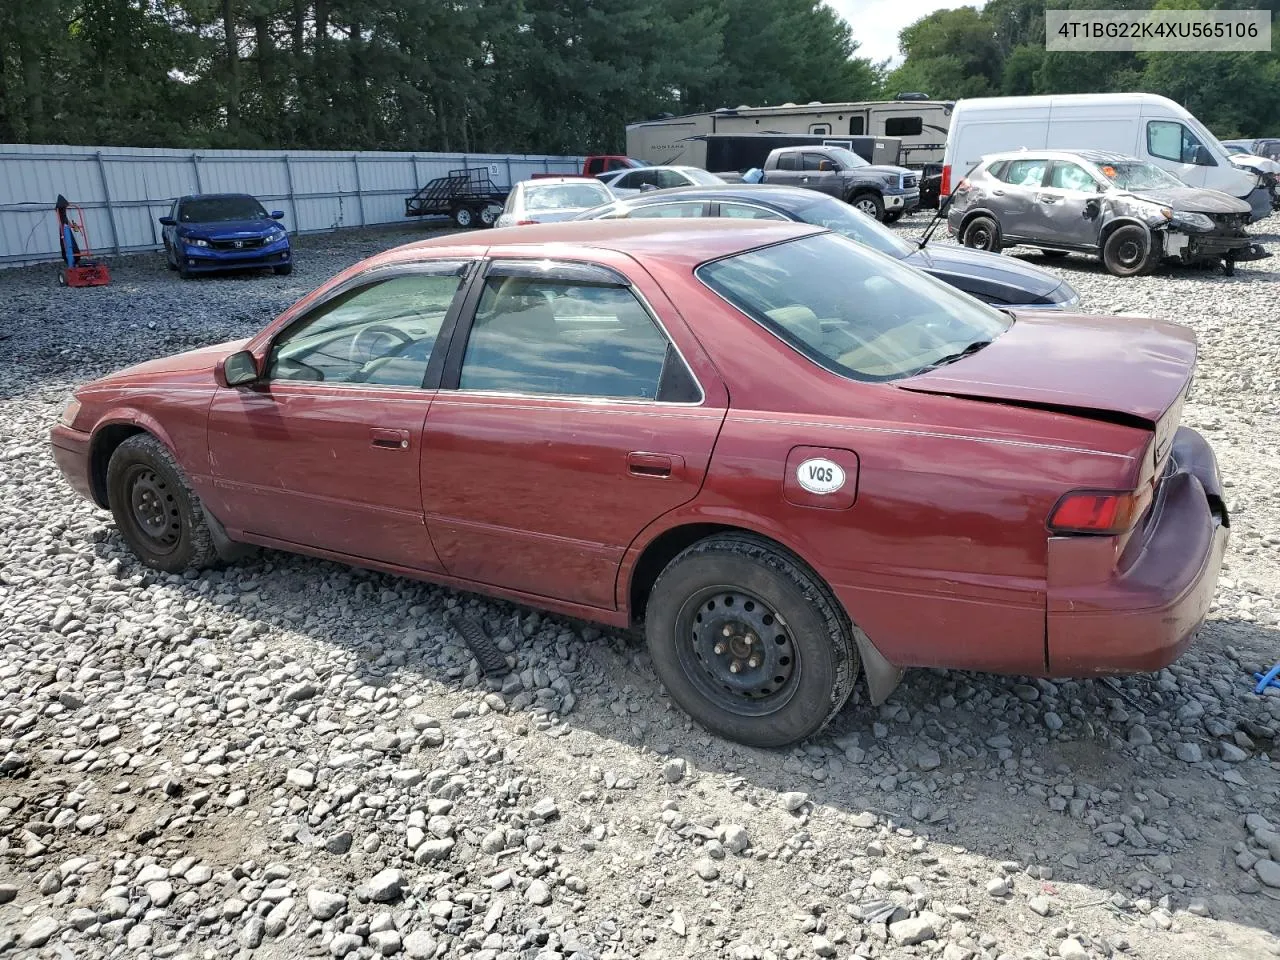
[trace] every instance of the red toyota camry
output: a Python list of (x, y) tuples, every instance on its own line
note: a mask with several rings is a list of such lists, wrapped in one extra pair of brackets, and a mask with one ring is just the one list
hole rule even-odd
[(1061, 677), (1159, 669), (1180, 656), (1207, 613), (1229, 527), (1214, 456), (1202, 436), (1179, 423), (1197, 352), (1190, 330), (1160, 321), (999, 311), (890, 258), (808, 224), (692, 220), (570, 223), (449, 236), (392, 250), (352, 267), (302, 300), (252, 338), (145, 363), (78, 388), (52, 435), (53, 453), (73, 488), (112, 513), (121, 533), (144, 563), (169, 572), (199, 569), (247, 543), (306, 553), (499, 596), (616, 626), (643, 625), (655, 666), (673, 698), (698, 721), (727, 738), (768, 747), (811, 736), (839, 711), (861, 673), (879, 703), (913, 665)]

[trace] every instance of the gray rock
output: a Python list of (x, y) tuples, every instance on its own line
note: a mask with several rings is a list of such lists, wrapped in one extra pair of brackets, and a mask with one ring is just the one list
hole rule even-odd
[(1059, 957), (1063, 960), (1089, 960), (1089, 954), (1079, 940), (1073, 937), (1061, 941), (1058, 946), (1057, 951)]
[(319, 889), (313, 888), (307, 892), (307, 903), (310, 914), (315, 918), (321, 920), (328, 920), (337, 915), (347, 905), (347, 899), (345, 895)]
[(295, 768), (287, 771), (286, 778), (286, 785), (295, 789), (308, 790), (313, 788), (316, 781), (315, 774), (310, 771), (302, 769)]
[(544, 820), (550, 820), (558, 817), (559, 813), (558, 806), (554, 798), (546, 797), (534, 804), (532, 811), (534, 816)]
[(437, 862), (448, 858), (455, 846), (455, 841), (451, 838), (424, 840), (416, 849), (414, 855), (414, 860), (418, 865)]
[(1181, 742), (1176, 745), (1175, 750), (1175, 756), (1180, 760), (1187, 763), (1196, 763), (1201, 762), (1202, 758), (1201, 748), (1197, 744), (1185, 742)]
[(722, 841), (726, 849), (735, 854), (740, 854), (747, 850), (750, 845), (749, 837), (745, 828), (738, 824), (729, 824), (724, 827), (722, 833)]
[(1254, 870), (1263, 884), (1272, 888), (1280, 888), (1280, 864), (1270, 859), (1260, 859), (1254, 866)]
[(889, 935), (894, 942), (906, 945), (912, 945), (935, 939), (937, 935), (937, 929), (945, 922), (942, 917), (927, 911), (916, 916), (894, 922), (889, 925)]
[(1223, 760), (1230, 763), (1238, 763), (1243, 762), (1248, 759), (1248, 753), (1235, 744), (1228, 741), (1222, 741), (1220, 744), (1220, 755)]
[(552, 893), (546, 884), (540, 880), (533, 880), (525, 891), (525, 897), (528, 902), (537, 906), (544, 906), (551, 903), (552, 899)]
[(702, 858), (695, 862), (693, 869), (696, 874), (703, 880), (708, 882), (716, 880), (720, 874), (719, 869), (713, 861), (706, 858)]
[(49, 917), (39, 917), (30, 923), (26, 928), (19, 941), (21, 946), (31, 948), (43, 947), (60, 930), (60, 924), (56, 919)]
[(1047, 917), (1051, 915), (1052, 911), (1052, 906), (1051, 902), (1048, 898), (1041, 896), (1032, 896), (1028, 902), (1028, 907), (1035, 913), (1043, 917)]
[(0, 904), (10, 903), (16, 899), (18, 891), (16, 885), (9, 883), (0, 883)]
[(283, 699), (287, 702), (297, 702), (311, 699), (316, 696), (318, 690), (315, 684), (309, 681), (302, 681), (291, 686), (284, 692)]
[(680, 781), (684, 778), (686, 771), (686, 762), (680, 758), (673, 758), (666, 761), (662, 767), (662, 774), (663, 778), (666, 782), (674, 784)]
[(1140, 724), (1136, 724), (1129, 728), (1127, 740), (1131, 745), (1142, 746), (1153, 744), (1153, 739), (1147, 727)]
[(275, 937), (280, 935), (286, 930), (289, 918), (295, 905), (295, 900), (291, 897), (287, 897), (276, 904), (268, 913), (264, 919), (264, 931), (269, 936)]
[(266, 927), (263, 918), (253, 915), (246, 922), (241, 931), (240, 940), (243, 946), (249, 949), (255, 949), (260, 946), (266, 933)]
[(174, 888), (168, 880), (158, 880), (147, 884), (144, 889), (148, 897), (156, 907), (166, 907), (174, 897)]
[(919, 751), (916, 756), (916, 762), (918, 767), (923, 771), (930, 771), (935, 770), (942, 765), (942, 760), (940, 754), (937, 750), (930, 748), (924, 748)]
[(402, 947), (404, 954), (412, 960), (429, 960), (435, 956), (437, 944), (433, 937), (425, 931), (415, 931), (408, 934), (403, 938)]
[(992, 897), (999, 898), (1007, 896), (1012, 892), (1012, 888), (1007, 878), (1003, 877), (997, 877), (988, 881), (985, 886), (986, 892)]
[(782, 805), (788, 812), (795, 812), (801, 809), (809, 800), (809, 794), (799, 791), (783, 792), (779, 798)]
[(330, 954), (336, 958), (342, 958), (359, 950), (363, 944), (362, 938), (356, 934), (348, 933), (340, 933), (335, 936), (330, 944)]
[(376, 931), (370, 934), (369, 941), (377, 955), (386, 956), (394, 955), (401, 950), (402, 942), (399, 932), (393, 929)]
[(399, 869), (386, 869), (375, 875), (367, 884), (367, 890), (371, 901), (379, 903), (391, 902), (400, 899), (404, 883), (404, 875)]
[(822, 935), (817, 935), (812, 938), (811, 946), (813, 951), (816, 956), (826, 958), (834, 957), (836, 954), (836, 946), (828, 939)]

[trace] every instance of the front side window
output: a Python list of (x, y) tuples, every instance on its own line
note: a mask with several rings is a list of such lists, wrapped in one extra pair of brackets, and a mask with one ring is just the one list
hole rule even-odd
[(821, 154), (809, 153), (803, 154), (803, 169), (806, 171), (812, 171), (831, 170), (834, 166), (830, 160), (825, 156)]
[(266, 210), (255, 198), (247, 196), (230, 196), (224, 197), (196, 198), (185, 201), (182, 205), (179, 220), (186, 223), (226, 222), (245, 220), (269, 219)]
[(1012, 185), (1018, 186), (1037, 187), (1041, 186), (1047, 164), (1044, 159), (1021, 159), (1010, 162), (1000, 179)]
[(745, 314), (821, 367), (852, 380), (887, 381), (912, 376), (985, 346), (1009, 328), (1012, 318), (921, 272), (836, 234), (825, 233), (800, 238), (704, 264), (695, 272), (700, 279)]
[(648, 400), (669, 399), (663, 392), (677, 366), (689, 380), (676, 351), (634, 294), (623, 286), (519, 276), (488, 276), (462, 361), (459, 389), (541, 395)]
[(433, 347), (446, 315), (463, 280), (465, 263), (441, 264), (439, 274), (408, 274), (380, 280), (339, 296), (288, 329), (273, 343), (268, 365), (269, 381), (317, 381), (328, 383), (410, 387), (422, 387)]
[(870, 165), (868, 161), (851, 150), (841, 147), (826, 147), (827, 154), (839, 167), (846, 170), (853, 169)]
[(1206, 149), (1196, 135), (1183, 124), (1175, 121), (1148, 121), (1147, 126), (1147, 145), (1148, 153), (1155, 157), (1175, 162), (1208, 166), (1216, 165)]
[(720, 216), (729, 218), (780, 221), (787, 221), (788, 218), (774, 211), (748, 204), (721, 201), (719, 205)]
[(1061, 161), (1055, 161), (1049, 178), (1048, 187), (1066, 190), (1096, 193), (1098, 189), (1097, 183), (1089, 173), (1077, 164)]
[(892, 137), (900, 137), (917, 136), (921, 134), (923, 129), (923, 122), (921, 117), (917, 116), (894, 117), (885, 119), (885, 136)]

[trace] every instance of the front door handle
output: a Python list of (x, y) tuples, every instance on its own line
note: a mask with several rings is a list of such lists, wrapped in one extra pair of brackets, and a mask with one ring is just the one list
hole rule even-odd
[(404, 430), (381, 428), (372, 428), (371, 433), (371, 442), (374, 447), (390, 449), (406, 449), (410, 446), (409, 431)]
[(1037, 198), (1040, 202), (1048, 204), (1053, 204), (1058, 202), (1058, 198), (1053, 195), (1040, 194)]
[(1006, 192), (1000, 189), (996, 189), (991, 191), (994, 196), (1004, 196)]
[(671, 455), (638, 451), (629, 453), (627, 457), (627, 462), (629, 473), (634, 476), (661, 479), (671, 478), (683, 464), (682, 458)]

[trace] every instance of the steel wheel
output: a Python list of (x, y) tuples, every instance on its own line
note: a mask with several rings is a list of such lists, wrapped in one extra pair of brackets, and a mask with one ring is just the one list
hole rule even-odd
[(158, 554), (169, 554), (176, 548), (181, 537), (182, 525), (179, 505), (167, 482), (148, 466), (136, 463), (129, 470), (124, 479), (124, 484), (129, 496), (131, 524), (136, 532), (147, 540), (151, 549)]
[(962, 239), (963, 245), (972, 248), (992, 252), (1000, 252), (1000, 232), (998, 224), (991, 218), (984, 216), (980, 216), (973, 219), (963, 230)]
[(475, 218), (473, 213), (469, 208), (463, 207), (459, 207), (453, 211), (453, 219), (456, 225), (461, 228), (472, 228)]
[(767, 604), (749, 592), (729, 587), (712, 587), (688, 599), (677, 617), (687, 641), (677, 646), (681, 666), (700, 693), (718, 707), (741, 716), (764, 716), (783, 708), (793, 695), (800, 673), (799, 654), (788, 626)]

